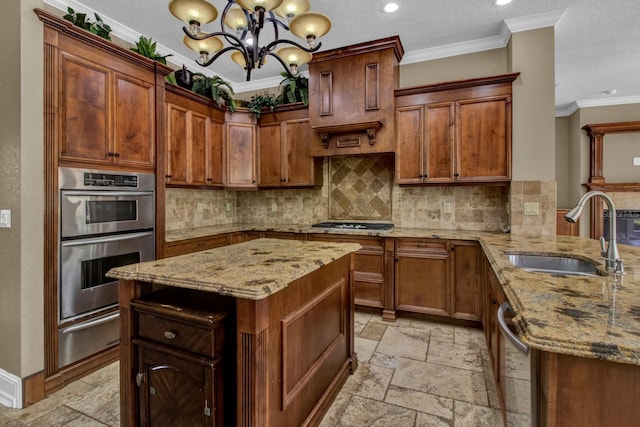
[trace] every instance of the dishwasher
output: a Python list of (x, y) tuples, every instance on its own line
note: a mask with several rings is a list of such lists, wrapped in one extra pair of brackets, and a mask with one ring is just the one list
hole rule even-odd
[(536, 410), (535, 367), (532, 361), (532, 355), (529, 347), (521, 341), (515, 332), (510, 320), (514, 313), (510, 303), (505, 301), (499, 306), (497, 314), (499, 328), (504, 338), (504, 361), (505, 365), (503, 375), (501, 372), (501, 381), (503, 381), (504, 399), (507, 415), (507, 426), (528, 427), (536, 426), (537, 411)]

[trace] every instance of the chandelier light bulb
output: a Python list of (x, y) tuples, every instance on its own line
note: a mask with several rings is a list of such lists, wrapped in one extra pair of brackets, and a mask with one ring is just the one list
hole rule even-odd
[[(209, 54), (217, 52), (223, 48), (223, 42), (217, 37), (212, 37), (201, 40), (196, 40), (189, 37), (185, 35), (183, 39), (184, 44), (199, 54), (199, 59), (201, 63), (207, 63)], [(199, 34), (202, 36), (206, 35), (206, 33)]]
[(241, 34), (247, 26), (247, 20), (245, 14), (241, 8), (230, 8), (224, 20), (225, 25), (233, 30), (238, 34)]
[(283, 18), (286, 18), (288, 23), (297, 15), (301, 13), (306, 12), (310, 9), (310, 4), (308, 0), (284, 0), (281, 5), (277, 8), (273, 10), (274, 13)]
[(189, 31), (194, 35), (198, 35), (200, 32), (200, 26), (206, 24), (215, 20), (218, 15), (217, 9), (205, 0), (172, 0), (169, 4), (169, 10), (175, 17), (188, 24), (189, 24)]
[(305, 12), (294, 17), (290, 24), (290, 29), (293, 34), (301, 38), (306, 39), (309, 48), (313, 48), (316, 44), (316, 40), (326, 34), (331, 28), (331, 22), (328, 17), (322, 14), (313, 12)]
[(265, 11), (269, 11), (279, 7), (284, 0), (236, 0), (236, 3), (249, 12), (253, 12), (261, 9)]

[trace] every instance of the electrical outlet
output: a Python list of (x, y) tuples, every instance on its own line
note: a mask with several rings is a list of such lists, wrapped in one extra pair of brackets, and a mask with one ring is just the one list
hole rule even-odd
[(4, 210), (0, 210), (0, 228), (11, 228), (11, 210), (3, 209)]
[(203, 207), (202, 203), (197, 203), (196, 208), (196, 212), (201, 212), (203, 211)]
[(636, 166), (640, 166), (640, 157), (634, 157), (633, 160), (633, 165)]
[(273, 202), (271, 206), (272, 213), (273, 212), (277, 212), (277, 203), (275, 202)]
[(444, 202), (443, 205), (443, 212), (447, 214), (451, 213), (452, 209), (451, 207), (451, 203), (449, 202)]
[(226, 202), (225, 207), (226, 212), (231, 212), (232, 208), (232, 206), (231, 202)]
[(525, 202), (524, 205), (524, 214), (527, 215), (539, 215), (539, 203), (537, 202)]

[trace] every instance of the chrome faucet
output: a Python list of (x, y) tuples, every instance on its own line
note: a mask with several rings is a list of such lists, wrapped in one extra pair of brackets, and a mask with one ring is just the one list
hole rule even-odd
[(606, 264), (606, 269), (615, 273), (624, 274), (624, 270), (623, 261), (620, 257), (617, 246), (616, 231), (616, 211), (613, 201), (606, 193), (599, 191), (591, 191), (584, 194), (580, 199), (577, 205), (564, 216), (565, 220), (571, 223), (575, 223), (580, 216), (587, 200), (595, 196), (599, 196), (604, 199), (608, 206), (610, 219), (609, 224), (609, 240), (606, 247), (604, 237), (600, 237), (601, 252), (601, 256), (604, 257)]

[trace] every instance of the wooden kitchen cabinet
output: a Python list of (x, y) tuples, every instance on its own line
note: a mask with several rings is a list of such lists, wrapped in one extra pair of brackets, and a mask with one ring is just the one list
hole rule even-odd
[(208, 304), (209, 296), (195, 292), (181, 293), (171, 289), (164, 289), (143, 299), (131, 301), (137, 326), (133, 340), (134, 352), (137, 356), (137, 371), (135, 375), (139, 405), (138, 424), (144, 426), (166, 425), (223, 426), (224, 369), (225, 354), (229, 354), (225, 343), (227, 311), (212, 311), (217, 303)]
[(483, 256), (483, 266), (482, 271), (483, 279), (483, 309), (482, 318), (484, 331), (492, 369), (493, 377), (503, 413), (503, 419), (505, 415), (505, 382), (506, 378), (505, 343), (505, 339), (498, 326), (497, 311), (501, 304), (506, 301), (506, 297), (494, 272), (488, 260)]
[(165, 253), (166, 257), (181, 255), (198, 251), (215, 248), (238, 242), (231, 242), (231, 234), (220, 234), (222, 235), (206, 236), (165, 243)]
[(397, 309), (409, 312), (429, 314), (449, 317), (450, 258), (447, 241), (435, 239), (400, 239), (396, 239), (395, 260), (395, 300)]
[(310, 145), (318, 140), (310, 126), (308, 116), (308, 109), (297, 107), (284, 110), (280, 109), (268, 114), (262, 114), (259, 126), (258, 151), (259, 165), (259, 187), (296, 187), (320, 185), (322, 180), (322, 158), (311, 158), (310, 153)]
[(473, 241), (450, 241), (451, 265), (451, 317), (465, 320), (480, 321), (481, 312), (480, 307), (480, 247), (478, 243)]
[(257, 189), (257, 151), (256, 120), (247, 112), (237, 111), (233, 113), (227, 112), (225, 119), (225, 136), (224, 140), (226, 165), (226, 186), (231, 188), (244, 189)]
[(432, 239), (398, 238), (396, 242), (395, 257), (395, 292), (396, 308), (403, 311), (427, 314), (468, 321), (480, 321), (479, 248), (477, 242)]
[(396, 181), (400, 184), (421, 184), (508, 182), (511, 178), (511, 84), (519, 73), (396, 90), (395, 124), (396, 128), (395, 148), (396, 152)]
[(73, 166), (77, 163), (84, 165), (105, 165), (142, 170), (153, 170), (155, 159), (155, 75), (153, 69), (144, 68), (109, 53), (77, 40), (61, 37), (54, 71), (58, 76), (58, 116), (59, 124), (58, 157), (61, 165)]
[(165, 182), (170, 186), (185, 187), (220, 187), (224, 186), (223, 139), (222, 131), (224, 120), (224, 112), (216, 109), (212, 106), (210, 101), (176, 87), (168, 86), (165, 96), (166, 102), (166, 122), (167, 136), (166, 145), (167, 149)]
[(354, 254), (354, 269), (353, 274), (354, 282), (354, 301), (357, 306), (366, 308), (381, 309), (383, 319), (393, 321), (396, 317), (394, 308), (393, 281), (394, 272), (393, 267), (393, 245), (394, 239), (375, 236), (357, 236), (315, 233), (317, 234), (307, 234), (307, 240), (335, 242), (347, 242), (359, 244), (363, 247)]

